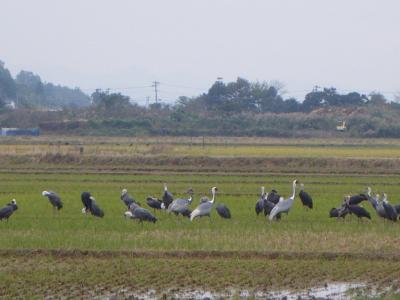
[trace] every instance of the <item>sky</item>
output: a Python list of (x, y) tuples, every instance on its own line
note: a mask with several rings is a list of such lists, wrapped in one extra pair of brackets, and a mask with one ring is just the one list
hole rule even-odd
[(279, 82), (284, 85), (285, 97), (295, 97), (300, 99), (315, 86), (336, 87), (340, 92), (357, 91), (364, 93), (383, 92), (389, 99), (400, 90), (400, 1), (394, 0), (162, 0), (0, 0), (0, 58), (15, 76), (21, 70), (29, 70), (40, 75), (42, 80), (72, 87), (79, 87), (89, 95), (96, 88), (108, 89), (131, 96), (134, 101), (144, 104), (147, 97), (154, 102), (154, 90), (151, 86), (153, 81), (159, 81), (159, 96), (164, 102), (173, 103), (180, 95), (195, 96), (207, 91), (219, 76), (225, 83), (240, 77), (253, 81)]

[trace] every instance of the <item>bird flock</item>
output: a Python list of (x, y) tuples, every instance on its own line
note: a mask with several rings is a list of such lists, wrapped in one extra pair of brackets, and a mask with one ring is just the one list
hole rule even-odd
[[(127, 189), (122, 189), (120, 199), (126, 208), (124, 214), (125, 218), (156, 223), (158, 219), (155, 215), (155, 210), (162, 210), (168, 213), (189, 218), (191, 221), (201, 217), (211, 217), (211, 213), (213, 209), (218, 188), (213, 186), (211, 189), (211, 199), (206, 196), (200, 198), (199, 203), (195, 209), (191, 210), (194, 192), (192, 188), (186, 190), (187, 198), (174, 198), (173, 194), (169, 191), (166, 183), (164, 187), (161, 199), (153, 197), (147, 197), (146, 202), (149, 209), (142, 207), (140, 203), (130, 196)], [(372, 195), (372, 190), (369, 186), (365, 193), (354, 195), (347, 195), (344, 199), (339, 207), (333, 208), (329, 211), (329, 216), (339, 219), (343, 219), (348, 215), (355, 215), (359, 219), (364, 218), (371, 219), (371, 215), (366, 209), (361, 206), (362, 201), (366, 201), (370, 203), (378, 216), (386, 220), (396, 222), (400, 215), (400, 205), (393, 205), (388, 202), (386, 193), (383, 193), (382, 200), (379, 194)], [(293, 180), (292, 185), (292, 194), (286, 199), (278, 194), (274, 188), (269, 192), (265, 192), (265, 187), (261, 187), (261, 192), (258, 200), (255, 205), (255, 211), (257, 215), (262, 213), (271, 221), (278, 221), (282, 218), (282, 214), (288, 214), (293, 205), (296, 195), (296, 188), (300, 183), (300, 191), (298, 195), (304, 208), (307, 210), (313, 209), (313, 198), (304, 189), (304, 185), (297, 180)], [(90, 192), (81, 192), (81, 200), (83, 205), (82, 213), (86, 215), (102, 218), (105, 214)], [(63, 207), (63, 203), (60, 196), (56, 193), (51, 191), (43, 191), (42, 196), (47, 197), (54, 210), (59, 212)], [(16, 200), (14, 199), (0, 210), (0, 221), (9, 219), (18, 208)], [(230, 209), (222, 203), (218, 203), (215, 207), (215, 210), (220, 217), (226, 219), (231, 219), (231, 214)], [(153, 209), (153, 213), (149, 210)]]

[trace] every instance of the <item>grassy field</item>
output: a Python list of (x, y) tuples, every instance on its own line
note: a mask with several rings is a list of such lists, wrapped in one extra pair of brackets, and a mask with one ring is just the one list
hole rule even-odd
[[(373, 222), (359, 222), (354, 219), (342, 223), (328, 217), (329, 209), (340, 204), (345, 194), (362, 192), (368, 184), (378, 191), (385, 191), (395, 204), (400, 193), (399, 177), (363, 177), (332, 177), (310, 176), (297, 178), (306, 184), (308, 192), (314, 197), (315, 207), (312, 211), (305, 211), (298, 199), (289, 215), (282, 222), (276, 223), (267, 222), (264, 217), (255, 217), (254, 206), (259, 188), (263, 183), (268, 189), (275, 188), (283, 195), (289, 195), (291, 182), (294, 178), (290, 176), (258, 177), (182, 175), (119, 175), (67, 174), (54, 176), (53, 174), (0, 174), (0, 196), (4, 204), (14, 196), (21, 207), (12, 220), (2, 224), (1, 235), (14, 237), (2, 240), (2, 248), (28, 248), (115, 250), (155, 250), (159, 251), (178, 250), (206, 250), (291, 251), (349, 252), (366, 253), (376, 252), (395, 253), (400, 250), (398, 235), (399, 229), (395, 224), (388, 224), (376, 218), (367, 202), (364, 205), (374, 217)], [(148, 195), (161, 196), (163, 182), (169, 182), (170, 189), (176, 196), (184, 196), (183, 192), (191, 187), (196, 191), (195, 206), (201, 195), (207, 194), (210, 186), (218, 186), (220, 190), (216, 200), (229, 206), (233, 215), (233, 220), (222, 220), (214, 213), (211, 219), (199, 219), (194, 222), (161, 212), (156, 213), (160, 221), (156, 224), (139, 224), (123, 218), (124, 207), (119, 198), (121, 188), (127, 188), (132, 195), (145, 206), (145, 199)], [(91, 191), (106, 214), (104, 219), (97, 219), (82, 215), (80, 211), (82, 205), (80, 198), (81, 191)], [(58, 213), (54, 213), (46, 198), (41, 196), (41, 190), (55, 190), (61, 195), (65, 205), (64, 209)]]
[(299, 144), (279, 144), (275, 143), (248, 145), (250, 144), (221, 143), (203, 144), (174, 144), (169, 142), (161, 143), (123, 143), (75, 144), (52, 143), (30, 144), (0, 143), (0, 153), (3, 155), (26, 155), (53, 154), (94, 156), (157, 156), (161, 155), (173, 157), (191, 156), (224, 157), (295, 157), (318, 158), (334, 157), (341, 158), (400, 158), (400, 145), (396, 144), (369, 145), (361, 144), (322, 144), (307, 143), (297, 140)]
[[(153, 288), (159, 293), (176, 289), (180, 291), (190, 288), (218, 291), (232, 289), (255, 291), (275, 289), (302, 289), (337, 281), (361, 281), (382, 290), (389, 291), (385, 296), (394, 298), (400, 285), (400, 224), (385, 222), (377, 217), (368, 202), (362, 204), (372, 214), (372, 221), (359, 221), (351, 217), (342, 222), (328, 217), (329, 209), (340, 205), (344, 195), (363, 192), (367, 186), (380, 193), (386, 192), (392, 204), (400, 203), (400, 175), (379, 175), (371, 168), (361, 176), (357, 174), (329, 174), (329, 170), (306, 174), (275, 174), (271, 171), (257, 174), (234, 172), (217, 173), (168, 171), (148, 170), (132, 173), (121, 163), (103, 173), (95, 173), (104, 167), (95, 161), (74, 165), (73, 173), (64, 172), (71, 165), (48, 162), (40, 165), (40, 172), (32, 165), (26, 165), (21, 161), (0, 167), (0, 207), (15, 197), (20, 208), (8, 222), (0, 222), (0, 251), (5, 251), (0, 259), (0, 298), (26, 297), (34, 294), (41, 298), (47, 296), (60, 297), (72, 288), (71, 298), (116, 295), (126, 299), (132, 290), (145, 292)], [(125, 208), (119, 197), (122, 188), (127, 188), (130, 194), (146, 208), (145, 199), (148, 195), (161, 197), (163, 182), (168, 182), (169, 190), (176, 196), (184, 196), (184, 191), (191, 187), (195, 190), (194, 209), (200, 197), (208, 194), (212, 185), (219, 188), (216, 202), (225, 204), (232, 210), (232, 220), (222, 220), (214, 211), (211, 217), (190, 222), (187, 218), (172, 216), (163, 211), (156, 212), (157, 224), (141, 224), (123, 217)], [(299, 179), (314, 198), (314, 210), (306, 211), (297, 198), (291, 212), (280, 222), (270, 222), (262, 216), (256, 217), (254, 209), (261, 184), (269, 190), (273, 188), (286, 197), (291, 193), (291, 181)], [(397, 158), (400, 154), (394, 141), (382, 141), (386, 145), (369, 147), (363, 142), (354, 147), (337, 146), (326, 149), (335, 152), (337, 147), (344, 151), (354, 151), (357, 147), (386, 156), (390, 159)], [(81, 191), (91, 191), (106, 214), (102, 220), (81, 214)], [(316, 158), (326, 154), (321, 146), (306, 146), (281, 145), (270, 147), (287, 148), (306, 156), (313, 154)], [(54, 190), (60, 194), (65, 206), (60, 212), (54, 213), (47, 199), (41, 196), (42, 190)], [(0, 146), (1, 151), (12, 144), (21, 147), (51, 147), (47, 145), (11, 140)], [(214, 149), (231, 149), (228, 155), (236, 151), (245, 157), (250, 146), (218, 146)], [(49, 254), (30, 252), (39, 249), (55, 250)], [(74, 255), (76, 249), (97, 255)], [(87, 269), (87, 277), (81, 278), (82, 271)], [(13, 172), (13, 168), (19, 169), (19, 173)], [(369, 159), (361, 158), (362, 164)], [(304, 148), (315, 149), (315, 153)], [(113, 254), (102, 257), (102, 253)], [(187, 145), (177, 145), (188, 149)], [(400, 171), (394, 168), (394, 174)]]

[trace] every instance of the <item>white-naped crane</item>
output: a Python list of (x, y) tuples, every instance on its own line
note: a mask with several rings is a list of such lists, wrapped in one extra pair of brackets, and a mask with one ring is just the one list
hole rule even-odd
[(186, 193), (190, 196), (187, 198), (180, 198), (174, 199), (168, 208), (168, 212), (171, 212), (175, 214), (175, 215), (179, 215), (180, 214), (186, 217), (190, 217), (191, 211), (189, 207), (193, 200), (193, 195), (194, 191), (191, 187)]
[(216, 197), (216, 192), (218, 191), (217, 187), (212, 187), (211, 190), (212, 197), (211, 201), (208, 197), (202, 197), (201, 202), (197, 207), (190, 215), (190, 219), (192, 222), (195, 218), (199, 217), (203, 217), (206, 216), (210, 217), (212, 207)]
[(292, 195), (287, 199), (285, 200), (282, 196), (279, 201), (274, 207), (271, 211), (269, 218), (270, 221), (274, 220), (276, 216), (280, 213), (284, 213), (288, 214), (289, 211), (292, 206), (295, 199), (296, 193), (296, 185), (298, 184), (298, 180), (294, 180), (292, 184)]

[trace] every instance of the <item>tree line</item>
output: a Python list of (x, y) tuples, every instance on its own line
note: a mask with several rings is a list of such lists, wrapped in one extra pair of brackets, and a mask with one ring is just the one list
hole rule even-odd
[(29, 71), (20, 71), (14, 79), (11, 74), (2, 61), (0, 61), (0, 110), (5, 108), (8, 104), (12, 103), (19, 108), (36, 109), (60, 109), (66, 106), (74, 106), (78, 107), (87, 106), (90, 104), (90, 98), (79, 89), (77, 88), (73, 89), (63, 86), (43, 82), (39, 76)]
[[(358, 92), (340, 93), (333, 87), (312, 90), (300, 101), (294, 98), (285, 98), (282, 86), (276, 83), (258, 82), (251, 82), (243, 78), (227, 83), (217, 80), (205, 93), (193, 97), (181, 96), (174, 104), (156, 103), (146, 106), (139, 105), (128, 96), (98, 89), (88, 96), (78, 89), (72, 89), (42, 82), (39, 76), (27, 71), (21, 71), (14, 79), (1, 62), (0, 67), (0, 127), (39, 127), (47, 131), (63, 134), (136, 135), (191, 135), (270, 136), (288, 137), (293, 136), (325, 136), (331, 134), (336, 134), (335, 129), (340, 121), (347, 121), (348, 131), (344, 134), (357, 137), (400, 137), (400, 103), (388, 102), (382, 94), (374, 93), (367, 95)], [(11, 100), (18, 101), (17, 109), (6, 109), (6, 103)]]

